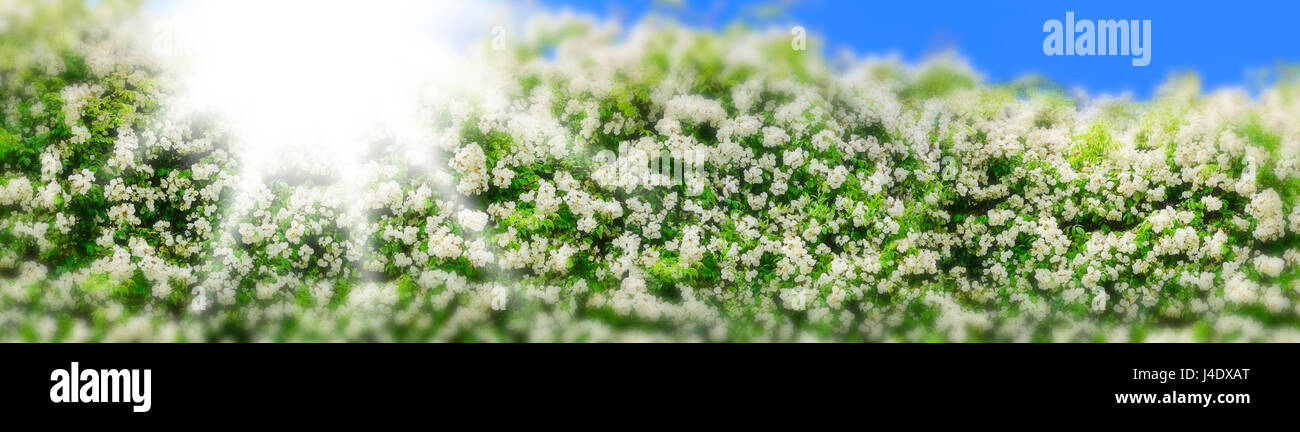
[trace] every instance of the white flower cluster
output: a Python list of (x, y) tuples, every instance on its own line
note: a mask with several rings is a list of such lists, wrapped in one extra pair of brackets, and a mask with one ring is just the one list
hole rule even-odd
[(486, 159), (482, 150), (477, 143), (470, 143), (456, 150), (455, 156), (450, 161), (450, 167), (463, 177), (457, 185), (457, 189), (461, 194), (474, 195), (485, 191), (488, 185), (489, 178), (486, 164)]
[[(182, 301), (203, 278), (202, 264), (211, 257), (223, 206), (234, 184), (234, 159), (225, 149), (225, 133), (202, 118), (168, 104), (163, 88), (139, 57), (106, 55), (105, 41), (83, 41), (124, 18), (112, 5), (86, 12), (62, 5), (43, 5), (49, 18), (65, 14), (85, 20), (92, 33), (81, 33), (82, 28), (46, 25), (7, 35), (0, 72), (0, 101), (7, 109), (0, 123), (0, 185), (0, 280), (7, 305), (20, 306), (39, 301), (40, 307), (56, 311), (88, 304), (109, 308), (143, 304), (149, 309)], [(34, 143), (29, 155), (10, 147), (11, 139)], [(82, 53), (82, 57), (54, 55), (62, 50)]]
[[(41, 137), (46, 144), (20, 163), (6, 159), (0, 178), (0, 241), (0, 330), (0, 337), (19, 338), (33, 316), (92, 306), (111, 324), (105, 331), (78, 320), (69, 331), (36, 332), (39, 340), (808, 340), (1026, 340), (1300, 340), (1300, 85), (1276, 85), (1254, 100), (1233, 89), (1203, 95), (1193, 80), (1175, 80), (1149, 104), (1103, 99), (1085, 103), (1033, 86), (981, 84), (962, 63), (944, 57), (918, 66), (871, 60), (832, 70), (814, 52), (770, 50), (789, 35), (743, 31), (718, 34), (647, 22), (626, 32), (582, 18), (547, 18), (534, 21), (516, 53), (478, 53), (498, 76), (482, 76), (483, 88), (429, 101), (428, 127), (439, 134), (426, 150), (445, 157), (435, 166), (414, 166), (398, 148), (381, 148), (358, 174), (365, 177), (361, 194), (303, 165), (232, 194), (234, 160), (220, 148), (221, 136), (162, 113), (122, 110), (119, 123), (96, 117), (123, 93), (117, 81), (144, 80), (147, 73), (84, 77), (56, 91), (61, 106), (35, 106), (37, 88), (4, 75), (5, 136)], [(47, 70), (47, 58), (34, 52), (10, 69)], [(128, 71), (140, 65), (124, 63), (103, 70)], [(187, 305), (181, 319), (164, 313)]]

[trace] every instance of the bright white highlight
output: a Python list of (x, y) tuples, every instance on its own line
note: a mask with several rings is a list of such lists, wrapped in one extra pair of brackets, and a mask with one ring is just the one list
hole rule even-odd
[[(356, 172), (370, 142), (388, 136), (415, 147), (432, 147), (420, 116), (423, 99), (441, 88), (469, 83), (471, 69), (456, 48), (465, 41), (484, 37), (492, 27), (485, 22), (489, 9), (479, 2), (427, 2), (405, 1), (354, 2), (330, 1), (284, 1), (268, 2), (235, 0), (217, 2), (181, 1), (164, 14), (167, 26), (154, 28), (155, 37), (175, 38), (153, 46), (171, 48), (160, 53), (173, 59), (181, 72), (184, 106), (215, 109), (232, 128), (240, 144), (248, 182), (288, 164), (326, 170), (347, 182)], [(175, 34), (160, 34), (159, 28), (166, 28)]]
[[(435, 131), (426, 108), (443, 102), (448, 94), (475, 94), (487, 87), (489, 72), (468, 53), (472, 43), (484, 40), (507, 13), (489, 2), (395, 1), (184, 1), (169, 5), (154, 22), (152, 47), (179, 76), (181, 110), (213, 111), (232, 132), (232, 145), (242, 163), (240, 195), (249, 198), (274, 179), (333, 184), (328, 194), (341, 194), (347, 216), (338, 220), (345, 226), (361, 220), (371, 174), (365, 165), (376, 157), (376, 146), (396, 146), (409, 164), (442, 170), (446, 163), (437, 159)], [(354, 242), (364, 242), (362, 230), (351, 230)], [(206, 291), (199, 289), (200, 305), (206, 305)], [(445, 190), (443, 196), (456, 196), (453, 190)]]

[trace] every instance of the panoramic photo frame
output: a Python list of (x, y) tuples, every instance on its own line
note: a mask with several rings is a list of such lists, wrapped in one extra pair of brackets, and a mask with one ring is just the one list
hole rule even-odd
[[(0, 340), (41, 353), (28, 358), (40, 393), (17, 398), (51, 413), (81, 405), (108, 412), (152, 413), (151, 382), (175, 382), (143, 353), (196, 360), (223, 353), (293, 356), (358, 351), (354, 346), (211, 346), (210, 342), (832, 342), (1209, 342), (1296, 343), (1300, 338), (1300, 50), (1285, 31), (1296, 8), (1249, 0), (1237, 6), (1115, 2), (754, 2), (4, 0), (0, 2)], [(1200, 360), (1107, 364), (1086, 404), (1210, 406), (1283, 404), (1290, 399), (1258, 396), (1285, 386), (1251, 358), (1232, 359), (1223, 348), (1178, 346)], [(1096, 352), (1156, 354), (1155, 347), (1051, 347), (1073, 356)], [(946, 348), (1004, 357), (1028, 348)], [(423, 344), (387, 352), (455, 353)], [(200, 343), (121, 346), (113, 342)]]

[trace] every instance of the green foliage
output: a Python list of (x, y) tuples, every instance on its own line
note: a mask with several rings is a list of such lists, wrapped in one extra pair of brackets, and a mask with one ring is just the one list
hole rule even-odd
[(1111, 133), (1107, 123), (1098, 121), (1094, 123), (1083, 133), (1074, 137), (1075, 143), (1070, 161), (1075, 168), (1080, 168), (1085, 165), (1097, 163), (1106, 157), (1108, 153), (1118, 147), (1118, 143), (1111, 137)]

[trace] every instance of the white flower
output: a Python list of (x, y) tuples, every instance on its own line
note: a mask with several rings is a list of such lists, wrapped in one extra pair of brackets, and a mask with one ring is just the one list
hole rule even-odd
[(796, 148), (794, 149), (784, 151), (783, 158), (785, 165), (794, 168), (801, 167), (804, 162), (806, 154), (804, 150)]
[(788, 142), (789, 136), (783, 129), (776, 127), (769, 126), (762, 129), (763, 135), (763, 145), (766, 147), (779, 147), (783, 146)]
[(681, 95), (675, 97), (666, 104), (665, 113), (668, 117), (700, 123), (717, 125), (727, 118), (725, 111), (719, 102), (695, 95)]
[(80, 196), (86, 194), (94, 186), (95, 176), (90, 170), (84, 169), (79, 172), (68, 177), (70, 182), (71, 192), (74, 196)]
[(1253, 234), (1256, 239), (1267, 241), (1278, 238), (1284, 233), (1284, 225), (1281, 199), (1275, 191), (1270, 188), (1254, 195), (1246, 210), (1250, 215), (1257, 219), (1257, 224)]
[(482, 231), (488, 220), (488, 215), (485, 213), (467, 209), (461, 209), (457, 215), (457, 220), (460, 225), (465, 228), (472, 231)]
[(43, 179), (51, 179), (63, 169), (63, 162), (55, 152), (53, 146), (48, 150), (40, 155), (41, 164), (41, 175)]
[(1257, 297), (1257, 285), (1243, 274), (1237, 273), (1228, 278), (1224, 290), (1224, 297), (1229, 301), (1235, 303), (1250, 303), (1255, 301)]
[(299, 222), (295, 220), (290, 223), (289, 227), (285, 232), (285, 237), (289, 242), (291, 244), (297, 244), (301, 242), (302, 237), (305, 232), (305, 226), (298, 223)]
[(826, 185), (832, 189), (838, 189), (848, 177), (848, 172), (846, 168), (842, 166), (837, 166), (832, 170), (830, 171), (826, 178)]
[(1097, 313), (1104, 312), (1106, 309), (1109, 296), (1104, 290), (1095, 295), (1092, 301), (1091, 307), (1092, 311)]
[(401, 187), (396, 181), (388, 181), (379, 184), (371, 198), (371, 207), (376, 209), (381, 208), (389, 208), (395, 211), (399, 210), (403, 203), (403, 192)]
[(508, 302), (508, 292), (505, 287), (498, 285), (494, 285), (491, 290), (491, 308), (498, 311), (505, 310)]
[(822, 130), (813, 137), (812, 142), (813, 146), (819, 151), (825, 151), (833, 147), (838, 147), (839, 141), (832, 130)]
[(556, 212), (562, 201), (555, 196), (556, 189), (551, 183), (544, 180), (539, 180), (538, 188), (536, 191), (534, 199), (535, 209), (535, 213), (539, 216), (548, 216)]
[(1277, 277), (1283, 270), (1285, 263), (1283, 259), (1261, 255), (1254, 258), (1254, 265), (1256, 270), (1260, 273), (1269, 277)]
[(498, 163), (497, 167), (493, 169), (492, 173), (493, 175), (493, 185), (502, 188), (509, 187), (515, 175), (513, 170), (506, 167), (501, 163)]
[(487, 190), (488, 184), (488, 177), (486, 163), (486, 157), (481, 147), (475, 142), (461, 147), (450, 161), (450, 167), (462, 176), (457, 186), (457, 190), (461, 193), (469, 195), (476, 195)]
[(1207, 195), (1202, 197), (1201, 201), (1205, 206), (1207, 210), (1212, 212), (1219, 211), (1222, 207), (1222, 201), (1213, 196)]
[(462, 240), (453, 234), (445, 227), (441, 227), (429, 235), (428, 248), (428, 252), (432, 255), (439, 258), (446, 259), (455, 258), (461, 254), (461, 248)]
[(117, 205), (110, 208), (107, 214), (110, 220), (111, 220), (116, 224), (126, 224), (135, 225), (140, 223), (140, 219), (136, 217), (134, 204), (127, 203)]

